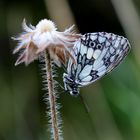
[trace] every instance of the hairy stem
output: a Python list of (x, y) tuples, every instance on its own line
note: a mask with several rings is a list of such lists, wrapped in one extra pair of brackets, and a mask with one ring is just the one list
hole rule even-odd
[(54, 84), (55, 82), (53, 78), (52, 66), (51, 57), (50, 59), (50, 55), (46, 50), (46, 53), (44, 53), (45, 57), (45, 63), (47, 80), (48, 86), (47, 84), (48, 88), (47, 103), (48, 105), (50, 110), (49, 110), (50, 112), (49, 113), (51, 129), (52, 136), (53, 140), (60, 140), (60, 136), (59, 132), (60, 132), (59, 128), (60, 130), (59, 125), (58, 112), (56, 100), (55, 89)]

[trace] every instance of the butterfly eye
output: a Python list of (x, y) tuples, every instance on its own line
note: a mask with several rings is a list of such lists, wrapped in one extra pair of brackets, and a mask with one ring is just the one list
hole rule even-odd
[(70, 91), (70, 94), (73, 96), (78, 96), (79, 95), (79, 91)]

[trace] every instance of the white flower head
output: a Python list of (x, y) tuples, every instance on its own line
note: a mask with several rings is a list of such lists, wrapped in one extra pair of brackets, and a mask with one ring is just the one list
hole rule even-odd
[(43, 51), (47, 50), (51, 57), (58, 66), (62, 66), (60, 65), (63, 64), (65, 65), (67, 61), (67, 59), (72, 58), (74, 62), (75, 61), (74, 57), (71, 52), (72, 50), (73, 52), (73, 47), (76, 40), (80, 38), (82, 36), (79, 34), (75, 34), (73, 31), (73, 27), (75, 26), (72, 26), (68, 29), (63, 32), (61, 32), (57, 31), (57, 29), (55, 25), (52, 21), (46, 19), (42, 19), (36, 26), (29, 25), (28, 27), (24, 19), (22, 25), (24, 32), (18, 37), (12, 39), (19, 41), (19, 43), (18, 45), (13, 52), (14, 54), (18, 52), (20, 52), (19, 58), (17, 60), (15, 64), (16, 65), (17, 65), (24, 62), (27, 65), (33, 61), (37, 59), (38, 59), (39, 55), (41, 55)]
[(50, 32), (55, 31), (58, 29), (54, 26), (56, 25), (50, 20), (44, 19), (40, 21), (36, 26), (36, 31), (41, 33), (46, 32)]

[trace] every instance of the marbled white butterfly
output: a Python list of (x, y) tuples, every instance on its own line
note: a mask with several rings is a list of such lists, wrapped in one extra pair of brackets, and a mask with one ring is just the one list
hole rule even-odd
[(77, 61), (77, 63), (73, 63), (73, 60), (69, 59), (67, 69), (67, 73), (64, 73), (63, 78), (65, 90), (69, 91), (71, 95), (78, 95), (79, 93), (79, 87), (82, 87), (92, 83), (96, 81), (102, 77), (107, 74), (120, 64), (120, 63), (125, 57), (128, 53), (131, 47), (127, 39), (121, 36), (116, 35), (111, 33), (102, 32), (99, 32), (95, 33), (88, 33), (84, 35), (75, 43), (73, 52), (75, 57)]

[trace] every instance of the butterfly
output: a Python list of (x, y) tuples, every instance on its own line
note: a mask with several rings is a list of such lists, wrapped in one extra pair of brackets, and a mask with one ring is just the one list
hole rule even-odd
[(77, 62), (73, 64), (73, 60), (71, 59), (68, 60), (67, 71), (66, 69), (67, 72), (63, 74), (64, 87), (67, 92), (68, 90), (70, 94), (76, 96), (79, 94), (79, 88), (90, 84), (98, 80), (102, 77), (110, 72), (119, 65), (128, 53), (131, 47), (128, 40), (125, 37), (113, 34), (114, 33), (99, 32), (95, 32), (97, 33), (88, 33), (84, 35), (78, 40), (76, 42), (73, 49), (74, 49), (73, 54), (74, 55)]

